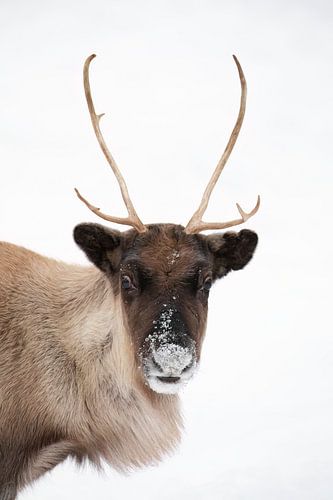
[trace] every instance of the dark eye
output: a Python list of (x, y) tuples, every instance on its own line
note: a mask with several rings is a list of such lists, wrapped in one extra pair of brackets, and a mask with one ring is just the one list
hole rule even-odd
[(206, 278), (203, 284), (202, 289), (203, 290), (206, 292), (210, 292), (209, 291), (212, 285), (212, 278), (208, 277), (209, 278)]
[(128, 291), (136, 289), (136, 288), (131, 279), (128, 275), (123, 275), (121, 278), (121, 282), (122, 288)]

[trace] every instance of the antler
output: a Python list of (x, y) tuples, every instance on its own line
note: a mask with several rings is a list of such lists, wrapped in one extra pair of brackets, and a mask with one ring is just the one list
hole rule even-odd
[(186, 226), (185, 231), (188, 234), (192, 234), (211, 229), (222, 229), (240, 224), (246, 221), (256, 213), (260, 205), (260, 196), (258, 196), (257, 202), (252, 211), (248, 213), (244, 212), (238, 203), (236, 205), (242, 218), (226, 222), (220, 222), (212, 223), (203, 221), (202, 218), (207, 208), (212, 191), (215, 186), (224, 167), (232, 151), (238, 137), (242, 124), (245, 113), (247, 89), (246, 82), (243, 71), (239, 62), (234, 54), (233, 57), (238, 69), (241, 86), (241, 97), (239, 113), (237, 120), (226, 147), (205, 190), (199, 207)]
[(128, 213), (128, 217), (124, 218), (107, 215), (100, 211), (100, 209), (90, 204), (79, 192), (75, 187), (75, 191), (79, 199), (86, 204), (87, 207), (98, 216), (108, 221), (131, 226), (141, 233), (147, 231), (146, 226), (142, 223), (137, 214), (131, 201), (125, 181), (111, 153), (106, 145), (105, 141), (101, 132), (99, 122), (104, 113), (99, 115), (96, 114), (91, 94), (89, 79), (89, 68), (91, 61), (97, 56), (93, 54), (86, 59), (84, 66), (83, 73), (85, 94), (91, 119), (95, 134), (105, 157), (112, 169), (118, 182), (124, 202), (127, 208)]

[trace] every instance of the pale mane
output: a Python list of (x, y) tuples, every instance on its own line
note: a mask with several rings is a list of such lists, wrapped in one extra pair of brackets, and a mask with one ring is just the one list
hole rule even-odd
[[(125, 470), (157, 462), (178, 443), (181, 423), (177, 396), (163, 396), (149, 392), (137, 378), (133, 348), (127, 334), (120, 301), (101, 272), (93, 267), (72, 266), (47, 258), (13, 245), (0, 243), (0, 330), (1, 334), (0, 355), (0, 397), (6, 393), (7, 405), (1, 412), (0, 425), (7, 426), (7, 433), (21, 434), (19, 441), (32, 440), (31, 428), (35, 428), (38, 434), (40, 425), (52, 436), (61, 431), (61, 441), (42, 446), (29, 456), (20, 480), (21, 485), (33, 480), (69, 455), (81, 460), (86, 457), (98, 464), (100, 455), (116, 469)], [(13, 358), (8, 360), (9, 347), (13, 349)], [(41, 442), (47, 441), (48, 436), (38, 435)], [(24, 364), (20, 359), (24, 351)], [(24, 408), (19, 401), (26, 401)]]

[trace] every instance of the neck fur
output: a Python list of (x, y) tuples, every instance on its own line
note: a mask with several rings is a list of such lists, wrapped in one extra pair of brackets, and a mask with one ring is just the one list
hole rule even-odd
[(98, 454), (102, 453), (105, 459), (117, 469), (124, 470), (155, 463), (175, 447), (180, 438), (181, 421), (178, 396), (163, 395), (155, 393), (145, 385), (139, 368), (136, 364), (133, 348), (126, 330), (126, 325), (119, 296), (115, 296), (107, 279), (103, 274), (93, 268), (78, 271), (75, 282), (71, 287), (72, 299), (68, 301), (66, 313), (70, 319), (70, 308), (75, 309), (75, 324), (71, 325), (69, 342), (75, 350), (76, 361), (80, 367), (79, 391), (84, 399), (86, 409), (89, 415), (84, 419), (89, 421), (89, 428), (85, 432), (85, 442), (92, 429), (90, 450), (94, 449), (94, 442), (98, 441)]

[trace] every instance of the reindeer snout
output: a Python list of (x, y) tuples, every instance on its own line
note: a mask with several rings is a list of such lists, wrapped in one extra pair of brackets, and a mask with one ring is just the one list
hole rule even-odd
[(151, 389), (159, 393), (170, 394), (174, 394), (180, 390), (194, 374), (196, 366), (196, 349), (195, 342), (191, 337), (184, 319), (178, 311), (172, 307), (162, 310), (158, 318), (154, 323), (154, 328), (146, 338), (144, 343), (143, 358), (144, 373), (147, 382)]
[(194, 342), (189, 339), (182, 346), (178, 343), (168, 342), (151, 349), (150, 353), (145, 360), (145, 374), (147, 382), (151, 389), (158, 393), (171, 394), (176, 394), (188, 381), (194, 374), (196, 367), (196, 351)]
[(179, 345), (175, 344), (167, 344), (161, 346), (155, 351), (152, 354), (153, 361), (156, 367), (160, 369), (164, 377), (178, 377), (188, 368), (193, 364), (194, 358), (194, 354), (193, 350), (189, 347), (183, 347)]

